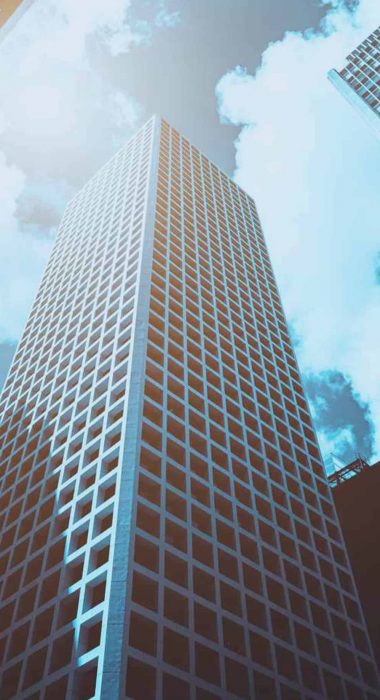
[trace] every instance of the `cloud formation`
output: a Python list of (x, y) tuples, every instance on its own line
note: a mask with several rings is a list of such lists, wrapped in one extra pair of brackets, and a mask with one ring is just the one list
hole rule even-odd
[[(44, 259), (44, 246), (34, 243), (27, 249), (23, 244), (18, 228), (16, 216), (16, 204), (25, 184), (25, 177), (22, 171), (14, 165), (7, 163), (4, 154), (0, 152), (0, 181), (1, 195), (0, 218), (0, 242), (2, 273), (0, 279), (0, 336), (7, 337), (18, 331), (17, 323), (14, 327), (14, 317), (9, 315), (9, 307), (18, 310), (20, 305), (25, 306), (22, 296), (26, 293), (27, 299), (32, 290), (28, 288), (28, 281), (33, 278), (35, 265), (38, 271)], [(17, 274), (18, 269), (28, 270), (28, 275)]]
[[(250, 75), (243, 67), (237, 67), (221, 79), (216, 90), (220, 117), (224, 122), (242, 126), (236, 144), (236, 180), (256, 199), (288, 316), (300, 341), (297, 351), (304, 373), (337, 370), (343, 374), (364, 403), (369, 405), (370, 419), (379, 427), (371, 453), (380, 453), (380, 386), (377, 354), (380, 341), (380, 290), (374, 271), (378, 263), (379, 235), (380, 148), (367, 127), (328, 81), (326, 75), (330, 68), (343, 66), (345, 56), (380, 23), (380, 6), (372, 0), (360, 0), (350, 12), (345, 3), (338, 0), (329, 8), (319, 32), (287, 33), (281, 41), (268, 45), (256, 74)], [(329, 448), (334, 445), (342, 455), (349, 440), (356, 451), (356, 438), (351, 425), (338, 426), (335, 438), (330, 434)]]
[(65, 203), (78, 187), (129, 137), (142, 115), (142, 108), (132, 96), (120, 91), (103, 72), (103, 63), (150, 41), (154, 32), (176, 25), (178, 14), (169, 12), (165, 0), (151, 0), (151, 21), (132, 19), (132, 11), (138, 0), (37, 0), (0, 43), (0, 140), (0, 342), (18, 338), (52, 244), (53, 233)]
[(358, 455), (366, 457), (372, 453), (374, 437), (373, 425), (369, 413), (369, 408), (356, 393), (347, 377), (336, 371), (325, 371), (318, 374), (308, 374), (305, 381), (305, 387), (311, 403), (313, 418), (319, 437), (322, 451), (325, 455), (332, 453), (346, 464)]

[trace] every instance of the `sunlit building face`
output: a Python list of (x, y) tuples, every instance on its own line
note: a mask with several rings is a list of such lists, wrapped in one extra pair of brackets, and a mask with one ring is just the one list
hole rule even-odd
[(331, 70), (329, 76), (330, 80), (341, 93), (354, 107), (373, 129), (378, 138), (380, 138), (380, 26), (356, 48), (347, 58), (347, 63), (341, 71)]
[(163, 120), (154, 118), (80, 191), (66, 210), (52, 254), (1, 398), (1, 527), (2, 567), (1, 610), (2, 698), (180, 700), (378, 698), (378, 682), (366, 631), (331, 498), (257, 213), (252, 199)]

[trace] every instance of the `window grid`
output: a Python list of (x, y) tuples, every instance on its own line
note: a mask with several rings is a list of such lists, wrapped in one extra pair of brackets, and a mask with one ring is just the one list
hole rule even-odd
[(2, 563), (1, 598), (2, 602), (0, 647), (2, 656), (1, 697), (29, 698), (34, 689), (40, 698), (93, 697), (102, 660), (102, 642), (107, 615), (107, 599), (112, 566), (113, 514), (117, 497), (123, 438), (130, 351), (133, 335), (138, 270), (142, 246), (153, 132), (150, 121), (81, 191), (68, 206), (36, 300), (5, 385), (1, 401), (2, 476), (1, 481)]
[(366, 104), (380, 117), (380, 26), (354, 50), (347, 58), (347, 65), (338, 73)]
[[(217, 698), (259, 697), (267, 683), (268, 697), (328, 697), (332, 678), (341, 688), (342, 697), (370, 697), (354, 657), (365, 667), (367, 663), (367, 638), (335, 516), (307, 406), (254, 202), (164, 121), (161, 140), (141, 450), (135, 520), (134, 564), (129, 593), (131, 597), (126, 697), (141, 698), (200, 697), (207, 691)], [(172, 695), (165, 694), (168, 673), (174, 678)], [(203, 669), (202, 658), (209, 658)]]
[[(378, 698), (376, 673), (302, 386), (255, 205), (249, 197), (163, 120), (152, 119), (75, 197), (66, 210), (55, 245), (0, 400), (1, 475), (0, 479), (1, 569), (0, 649), (3, 671), (1, 691), (3, 698), (106, 700), (110, 658), (109, 627), (115, 616), (110, 601), (117, 601), (121, 533), (129, 532), (124, 546), (131, 550), (125, 594), (127, 614), (119, 649), (127, 672), (121, 679), (126, 698), (137, 700), (200, 700), (274, 697), (282, 699), (333, 697)], [(132, 464), (134, 474), (125, 493), (125, 473)], [(137, 464), (132, 455), (133, 435), (137, 435)], [(132, 511), (127, 513), (125, 497), (130, 498)]]

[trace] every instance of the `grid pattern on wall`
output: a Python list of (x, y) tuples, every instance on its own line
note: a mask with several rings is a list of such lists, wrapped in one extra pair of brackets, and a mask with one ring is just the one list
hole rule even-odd
[(66, 210), (55, 245), (2, 394), (0, 438), (1, 449), (0, 506), (1, 532), (1, 607), (0, 612), (1, 698), (87, 699), (99, 693), (114, 538), (113, 520), (117, 504), (129, 379), (130, 351), (134, 334), (136, 300), (147, 202), (153, 138), (153, 119), (78, 193)]
[(152, 119), (86, 186), (70, 204), (0, 400), (0, 433), (1, 603), (0, 612), (1, 698), (25, 700), (102, 700), (124, 697), (134, 700), (263, 700), (372, 699), (380, 697), (367, 635), (342, 541), (255, 206), (250, 198), (163, 120)]
[(130, 572), (126, 696), (135, 700), (208, 700), (246, 698), (270, 699), (378, 698), (376, 672), (315, 437), (255, 206), (251, 199), (173, 129), (163, 122), (160, 149), (144, 404), (135, 514), (134, 561)]
[(338, 73), (341, 77), (370, 108), (380, 117), (380, 26), (354, 50), (347, 58), (347, 65)]

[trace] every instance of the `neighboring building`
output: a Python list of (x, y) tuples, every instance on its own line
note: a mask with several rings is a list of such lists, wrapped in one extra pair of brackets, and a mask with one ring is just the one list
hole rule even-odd
[(66, 210), (50, 260), (5, 385), (0, 405), (2, 454), (1, 505), (2, 596), (0, 641), (3, 657), (1, 699), (84, 700), (88, 698), (147, 700), (269, 700), (374, 699), (380, 697), (377, 674), (349, 565), (254, 201), (165, 121), (154, 117), (77, 195)]
[(328, 75), (330, 80), (341, 93), (357, 110), (372, 128), (380, 139), (380, 26), (347, 57), (347, 63), (341, 71), (331, 70)]
[(0, 0), (0, 39), (2, 39), (7, 32), (11, 30), (34, 1), (35, 0)]
[(353, 570), (377, 661), (380, 669), (380, 542), (379, 538), (380, 530), (380, 461), (370, 467), (363, 459), (358, 459), (329, 477), (330, 483), (333, 487), (333, 494), (335, 503)]

